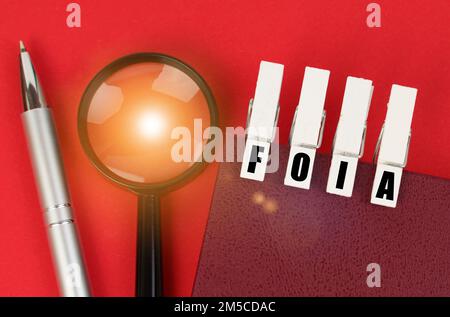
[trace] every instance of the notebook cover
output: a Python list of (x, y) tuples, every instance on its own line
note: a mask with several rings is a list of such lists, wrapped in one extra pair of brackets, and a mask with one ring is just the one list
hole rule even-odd
[[(404, 171), (397, 207), (393, 209), (370, 204), (370, 196), (375, 170), (374, 166), (359, 162), (353, 195), (351, 199), (329, 194), (325, 191), (331, 157), (319, 154), (316, 158), (310, 191), (289, 187), (283, 184), (289, 147), (280, 146), (280, 168), (278, 172), (266, 175), (265, 182), (260, 182), (239, 178), (241, 163), (223, 163), (220, 168), (193, 291), (193, 296), (450, 296), (450, 181)], [(381, 288), (368, 288), (366, 281), (369, 274), (366, 270), (368, 263), (378, 263), (381, 268)]]

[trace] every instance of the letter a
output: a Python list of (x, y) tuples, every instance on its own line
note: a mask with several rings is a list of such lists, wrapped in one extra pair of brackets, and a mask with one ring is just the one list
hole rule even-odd
[(366, 11), (370, 13), (367, 18), (366, 22), (368, 27), (371, 28), (377, 27), (381, 27), (381, 6), (377, 3), (371, 3), (367, 5)]
[(77, 28), (81, 27), (81, 8), (79, 4), (77, 3), (69, 3), (66, 8), (66, 12), (67, 12), (71, 13), (67, 16), (66, 23), (69, 28), (72, 28), (77, 27)]
[(383, 199), (385, 199), (393, 201), (394, 199), (394, 192), (395, 174), (392, 172), (388, 171), (384, 171), (382, 175), (376, 195), (376, 198)]
[(366, 271), (371, 273), (367, 276), (367, 278), (366, 282), (368, 287), (371, 288), (377, 287), (377, 288), (381, 287), (381, 268), (379, 264), (375, 263), (371, 263), (367, 265)]

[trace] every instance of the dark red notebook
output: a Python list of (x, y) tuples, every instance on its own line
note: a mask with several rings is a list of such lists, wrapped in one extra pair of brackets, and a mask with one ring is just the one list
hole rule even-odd
[[(375, 166), (359, 162), (352, 198), (347, 198), (325, 193), (331, 157), (319, 155), (316, 159), (310, 191), (285, 186), (283, 182), (289, 147), (280, 146), (280, 168), (277, 173), (267, 174), (264, 183), (239, 178), (241, 163), (223, 163), (220, 168), (193, 292), (193, 296), (450, 296), (450, 181), (429, 176), (404, 172), (397, 207), (393, 209), (370, 204), (370, 198)], [(378, 263), (381, 269), (381, 287), (369, 288), (365, 280), (369, 274), (366, 270), (369, 263)]]

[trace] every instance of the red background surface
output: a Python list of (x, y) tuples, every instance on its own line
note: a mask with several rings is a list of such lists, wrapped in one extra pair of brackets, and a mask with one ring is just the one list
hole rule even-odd
[[(450, 83), (450, 30), (449, 25), (450, 1), (377, 1), (382, 7), (382, 28), (372, 30), (366, 26), (366, 6), (371, 1), (180, 1), (176, 0), (154, 1), (135, 0), (125, 1), (78, 1), (82, 9), (82, 28), (73, 30), (66, 26), (66, 6), (70, 1), (0, 1), (0, 139), (2, 151), (0, 161), (0, 296), (57, 296), (58, 292), (20, 119), (22, 105), (18, 67), (18, 42), (21, 38), (29, 49), (54, 112), (74, 206), (95, 296), (133, 296), (136, 212), (136, 197), (105, 179), (91, 166), (79, 143), (76, 125), (78, 105), (84, 88), (97, 71), (113, 60), (125, 54), (142, 51), (154, 51), (176, 56), (196, 68), (209, 83), (216, 97), (223, 125), (244, 125), (249, 97), (253, 96), (259, 63), (262, 59), (286, 64), (280, 104), (280, 142), (286, 144), (292, 117), (298, 100), (305, 65), (332, 70), (326, 101), (327, 117), (322, 152), (329, 152), (337, 122), (347, 75), (373, 79), (375, 88), (369, 118), (364, 161), (370, 161), (385, 114), (391, 83), (408, 85), (419, 89), (413, 123), (413, 134), (407, 170), (450, 178), (450, 131), (448, 122), (450, 115), (448, 87)], [(218, 166), (210, 166), (204, 173), (186, 187), (163, 198), (164, 295), (190, 295), (194, 279)]]

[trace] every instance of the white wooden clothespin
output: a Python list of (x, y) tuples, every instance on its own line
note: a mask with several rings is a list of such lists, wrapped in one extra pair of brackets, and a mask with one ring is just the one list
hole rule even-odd
[(371, 203), (394, 208), (396, 208), (399, 191), (403, 168), (406, 166), (411, 135), (411, 126), (417, 93), (417, 89), (398, 85), (393, 85), (391, 91), (386, 117), (377, 145), (374, 157), (375, 158), (378, 153), (377, 166), (371, 196)]
[(284, 69), (284, 65), (270, 62), (262, 61), (260, 65), (254, 99), (250, 100), (249, 111), (247, 122), (247, 137), (240, 174), (241, 177), (260, 181), (264, 180), (267, 165), (269, 156), (270, 146), (275, 136), (279, 110), (279, 100)]
[(284, 183), (286, 185), (305, 189), (309, 189), (311, 180), (316, 151), (321, 145), (326, 114), (324, 110), (324, 104), (330, 73), (330, 71), (306, 66), (303, 80), (299, 103), (295, 112), (290, 134), (289, 142), (291, 146)]
[(364, 79), (352, 77), (348, 77), (347, 80), (340, 117), (334, 140), (333, 149), (333, 154), (326, 191), (330, 193), (348, 197), (351, 197), (359, 158), (363, 155), (365, 138), (367, 123), (366, 123), (372, 96), (373, 88), (372, 81)]

